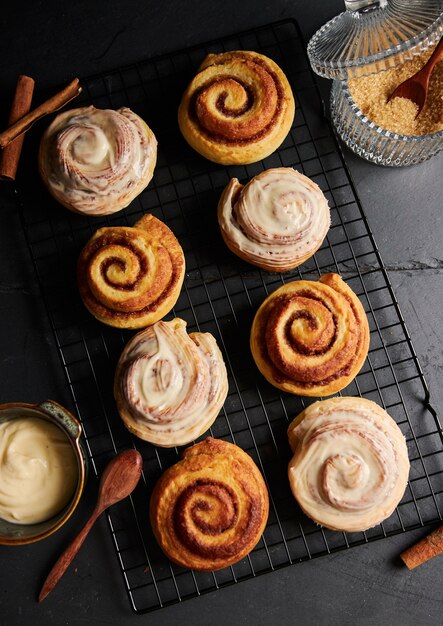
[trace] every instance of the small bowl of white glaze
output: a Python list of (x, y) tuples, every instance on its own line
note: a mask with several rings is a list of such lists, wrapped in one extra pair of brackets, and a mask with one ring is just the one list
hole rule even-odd
[(12, 403), (0, 404), (0, 545), (23, 545), (43, 539), (57, 530), (70, 518), (80, 499), (85, 485), (87, 466), (87, 459), (81, 443), (82, 426), (71, 413), (54, 401), (48, 400), (37, 405), (22, 403)]

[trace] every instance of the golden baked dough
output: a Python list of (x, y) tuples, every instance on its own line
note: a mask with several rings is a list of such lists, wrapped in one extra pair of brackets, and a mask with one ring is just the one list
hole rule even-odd
[(198, 332), (186, 334), (186, 321), (176, 318), (169, 322), (160, 321), (135, 335), (126, 346), (117, 365), (114, 388), (118, 411), (128, 429), (142, 439), (163, 447), (172, 447), (188, 444), (209, 429), (219, 413), (228, 392), (228, 382), (226, 368), (220, 351), (212, 334)]
[(165, 471), (155, 486), (150, 503), (150, 518), (153, 531), (160, 546), (170, 560), (184, 567), (206, 571), (221, 569), (241, 560), (255, 547), (263, 532), (267, 521), (269, 506), (268, 494), (262, 475), (249, 455), (236, 445), (218, 439), (209, 438), (187, 449), (183, 452), (183, 459)]
[(48, 189), (57, 201), (72, 211), (88, 215), (107, 215), (125, 208), (148, 184), (152, 178), (157, 156), (157, 142), (153, 133), (143, 120), (128, 108), (124, 107), (118, 110), (100, 109), (91, 106), (65, 111), (57, 116), (43, 135), (39, 151), (39, 170), (42, 178)]
[(386, 411), (370, 400), (353, 397), (339, 397), (318, 401), (306, 408), (290, 425), (288, 430), (289, 442), (294, 455), (289, 464), (288, 475), (292, 492), (303, 511), (317, 523), (330, 529), (354, 532), (367, 530), (390, 516), (401, 499), (406, 488), (409, 471), (409, 462), (406, 441), (398, 426)]
[(180, 129), (188, 143), (198, 152), (211, 161), (223, 164), (246, 164), (261, 160), (276, 150), (287, 136), (293, 121), (295, 109), (294, 99), (288, 80), (277, 64), (266, 56), (250, 51), (234, 51), (221, 54), (209, 54), (202, 63), (197, 74), (186, 89), (179, 107), (178, 118)]
[(253, 178), (243, 187), (236, 178), (231, 180), (223, 192), (218, 205), (218, 219), (223, 239), (232, 252), (244, 260), (268, 271), (284, 272), (299, 266), (312, 256), (321, 245), (329, 229), (330, 223), (330, 213), (327, 200), (318, 186), (306, 176), (291, 168), (281, 167), (266, 170)]
[(111, 326), (122, 328), (140, 328), (156, 322), (168, 313), (174, 306), (179, 296), (184, 277), (185, 263), (182, 248), (172, 232), (165, 224), (150, 214), (146, 214), (132, 227), (105, 227), (97, 230), (81, 252), (78, 263), (77, 275), (80, 294), (86, 307), (99, 320)]
[(369, 343), (369, 328), (367, 318), (359, 299), (338, 275), (331, 273), (322, 277), (317, 281), (302, 280), (289, 283), (279, 288), (264, 301), (256, 313), (251, 330), (250, 345), (253, 357), (260, 371), (271, 384), (287, 392), (305, 396), (325, 396), (338, 392), (349, 384), (360, 370), (368, 353)]

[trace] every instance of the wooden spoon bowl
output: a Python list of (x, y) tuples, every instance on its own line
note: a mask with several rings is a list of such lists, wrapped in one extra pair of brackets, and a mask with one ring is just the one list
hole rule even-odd
[(139, 452), (135, 450), (126, 450), (112, 459), (105, 469), (100, 479), (97, 503), (93, 512), (83, 528), (59, 558), (48, 575), (37, 600), (41, 602), (52, 590), (64, 573), (74, 558), (87, 536), (95, 521), (105, 509), (130, 495), (135, 488), (140, 478), (142, 469), (142, 458)]
[(399, 97), (407, 98), (413, 102), (419, 107), (415, 118), (420, 114), (425, 104), (427, 97), (429, 85), (429, 78), (436, 64), (443, 57), (443, 37), (439, 42), (429, 59), (422, 69), (396, 87), (389, 97), (387, 103), (394, 98)]

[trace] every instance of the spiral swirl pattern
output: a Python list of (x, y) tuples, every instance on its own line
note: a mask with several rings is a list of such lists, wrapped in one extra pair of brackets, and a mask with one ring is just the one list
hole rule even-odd
[(236, 446), (221, 440), (208, 439), (185, 450), (183, 460), (168, 469), (161, 477), (153, 491), (150, 507), (151, 526), (158, 541), (168, 558), (184, 567), (206, 571), (221, 569), (242, 559), (252, 550), (259, 540), (266, 524), (269, 507), (268, 495), (263, 477), (249, 455)]
[(118, 410), (127, 427), (139, 437), (156, 445), (170, 447), (188, 444), (208, 429), (216, 418), (227, 395), (228, 385), (226, 368), (214, 337), (209, 333), (186, 333), (186, 321), (177, 318), (169, 322), (158, 322), (134, 336), (125, 348), (117, 366), (114, 391)]
[(327, 200), (318, 186), (307, 177), (291, 168), (273, 168), (265, 171), (253, 178), (246, 186), (242, 186), (237, 179), (232, 179), (221, 196), (218, 207), (218, 220), (224, 241), (233, 252), (248, 262), (269, 271), (284, 272), (301, 264), (313, 255), (323, 242), (330, 225), (330, 214)]
[(316, 402), (303, 411), (290, 425), (288, 431), (289, 441), (294, 454), (288, 469), (290, 485), (295, 498), (305, 513), (318, 523), (331, 529), (354, 532), (367, 530), (389, 517), (402, 497), (408, 480), (409, 464), (406, 442), (396, 423), (383, 409), (373, 402), (362, 398), (342, 397)]
[(178, 117), (180, 128), (185, 138), (194, 149), (207, 158), (218, 163), (231, 164), (252, 163), (268, 156), (281, 144), (290, 130), (294, 116), (295, 106), (292, 91), (285, 75), (275, 62), (263, 55), (247, 51), (235, 51), (222, 54), (210, 54), (204, 60), (196, 76), (185, 91), (179, 109)]
[(132, 227), (107, 227), (99, 229), (84, 247), (79, 257), (77, 274), (80, 294), (88, 310), (99, 320), (109, 325), (121, 328), (139, 328), (156, 322), (170, 311), (178, 298), (183, 281), (185, 265), (183, 252), (179, 243), (169, 228), (154, 216), (146, 214)]
[(157, 144), (154, 134), (140, 117), (125, 107), (116, 111), (107, 109), (103, 110), (90, 106), (64, 112), (57, 116), (44, 134), (39, 150), (39, 168), (42, 177), (52, 195), (62, 204), (73, 211), (89, 215), (104, 215), (113, 213), (126, 207), (150, 182), (156, 162)]
[(251, 331), (251, 351), (257, 366), (270, 383), (283, 390), (301, 395), (312, 396), (330, 395), (344, 388), (358, 373), (367, 355), (369, 344), (369, 330), (367, 318), (359, 299), (337, 274), (328, 274), (315, 281), (297, 281), (284, 285), (271, 294), (262, 304), (256, 314)]

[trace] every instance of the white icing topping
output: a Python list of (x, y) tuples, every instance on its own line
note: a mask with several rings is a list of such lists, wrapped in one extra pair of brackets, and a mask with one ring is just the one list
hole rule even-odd
[(330, 528), (354, 531), (365, 530), (382, 521), (391, 514), (405, 491), (409, 469), (409, 464), (405, 440), (399, 428), (389, 415), (373, 402), (359, 398), (334, 398), (329, 400), (316, 402), (303, 412), (303, 417), (294, 421), (288, 429), (289, 440), (295, 455), (289, 465), (289, 477), (292, 490), (302, 509), (317, 522)]
[(73, 161), (85, 166), (89, 165), (90, 171), (99, 170), (104, 167), (112, 167), (114, 163), (113, 151), (110, 146), (109, 141), (104, 131), (99, 128), (85, 126), (82, 130), (78, 130), (76, 138), (71, 143), (69, 147)]
[(56, 118), (46, 132), (43, 143), (48, 145), (48, 163), (44, 162), (45, 154), (41, 155), (40, 168), (47, 173), (47, 183), (55, 196), (62, 196), (77, 210), (84, 213), (99, 213), (106, 214), (116, 211), (115, 204), (126, 197), (129, 201), (117, 208), (121, 208), (130, 202), (134, 190), (140, 186), (140, 180), (145, 178), (155, 163), (157, 143), (153, 134), (139, 117), (126, 107), (117, 110), (101, 110), (90, 106), (63, 113)]
[(127, 346), (120, 360), (122, 367), (120, 390), (124, 405), (130, 415), (146, 432), (146, 439), (154, 441), (160, 445), (182, 445), (195, 439), (204, 429), (205, 424), (210, 424), (218, 413), (227, 394), (227, 375), (225, 366), (214, 337), (208, 333), (197, 333), (187, 334), (185, 321), (176, 319), (171, 322), (158, 322), (135, 336)]
[(330, 226), (330, 215), (327, 200), (317, 185), (307, 177), (291, 168), (276, 168), (267, 170), (254, 178), (244, 187), (236, 179), (232, 179), (223, 193), (219, 205), (219, 223), (225, 240), (229, 241), (232, 247), (248, 257), (251, 263), (259, 265), (264, 263), (271, 266), (276, 271), (293, 267), (300, 263), (320, 246)]

